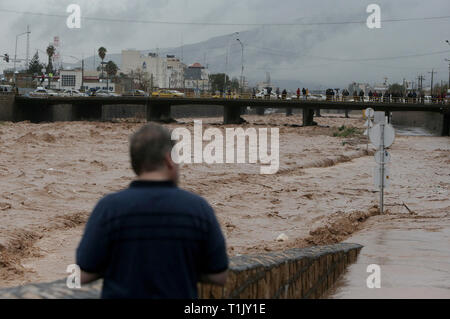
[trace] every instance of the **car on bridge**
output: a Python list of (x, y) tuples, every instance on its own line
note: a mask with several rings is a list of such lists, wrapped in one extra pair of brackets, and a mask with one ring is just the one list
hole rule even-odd
[(135, 89), (130, 92), (128, 92), (121, 95), (124, 96), (133, 96), (148, 97), (149, 95), (148, 93), (142, 90)]
[(38, 87), (37, 89), (29, 93), (28, 96), (33, 97), (45, 97), (58, 96), (60, 95), (56, 92), (52, 90), (46, 89), (42, 87)]
[(159, 91), (152, 92), (152, 97), (161, 98), (175, 98), (184, 97), (185, 95), (184, 93), (174, 90), (157, 90)]
[(87, 97), (88, 95), (88, 94), (80, 92), (80, 91), (73, 89), (67, 89), (69, 90), (65, 90), (62, 94), (61, 92), (60, 96), (67, 97)]
[(120, 95), (110, 91), (106, 90), (96, 90), (93, 96), (102, 97), (119, 97)]

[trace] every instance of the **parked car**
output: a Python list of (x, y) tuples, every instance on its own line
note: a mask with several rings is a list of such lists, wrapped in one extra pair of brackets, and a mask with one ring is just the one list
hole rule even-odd
[(135, 96), (148, 97), (149, 95), (148, 93), (142, 90), (138, 90), (136, 89), (134, 90), (133, 90), (129, 92), (122, 94), (122, 96)]
[(49, 95), (49, 91), (46, 89), (42, 87), (38, 87), (37, 89), (29, 93), (29, 96), (34, 97), (48, 97)]
[(168, 91), (176, 96), (174, 97), (185, 97), (185, 94), (176, 90), (170, 90)]
[(10, 85), (0, 85), (0, 92), (6, 92), (10, 93), (13, 92), (13, 87)]
[(71, 89), (67, 89), (69, 90), (65, 90), (61, 95), (61, 96), (68, 97), (74, 96), (77, 97), (84, 97), (88, 96), (87, 94), (77, 91), (79, 90)]
[(98, 90), (96, 91), (95, 92), (95, 96), (100, 97), (116, 97), (121, 96), (113, 92), (106, 90)]

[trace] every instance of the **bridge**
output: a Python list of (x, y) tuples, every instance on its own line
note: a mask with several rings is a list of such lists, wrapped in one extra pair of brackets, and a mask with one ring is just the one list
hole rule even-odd
[[(303, 126), (314, 125), (314, 110), (321, 109), (346, 110), (362, 110), (370, 107), (377, 111), (383, 111), (389, 116), (391, 112), (416, 112), (416, 111), (437, 113), (442, 115), (442, 135), (450, 135), (450, 103), (430, 104), (417, 103), (416, 99), (410, 103), (388, 102), (321, 101), (315, 100), (272, 100), (249, 98), (240, 99), (226, 98), (165, 98), (143, 97), (47, 97), (40, 98), (20, 96), (13, 96), (11, 115), (13, 121), (50, 122), (55, 121), (55, 114), (63, 111), (66, 115), (66, 120), (101, 120), (105, 107), (116, 105), (121, 105), (124, 109), (137, 105), (145, 106), (146, 117), (148, 121), (172, 122), (171, 107), (177, 105), (190, 105), (223, 106), (224, 124), (239, 124), (244, 121), (241, 116), (245, 107), (255, 107), (261, 111), (267, 108), (292, 109), (303, 109)], [(0, 98), (0, 112), (2, 107), (2, 102)]]

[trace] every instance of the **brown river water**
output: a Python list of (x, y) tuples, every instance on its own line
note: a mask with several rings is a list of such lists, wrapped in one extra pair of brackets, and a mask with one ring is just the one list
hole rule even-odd
[[(364, 245), (357, 263), (349, 268), (339, 284), (328, 296), (332, 298), (389, 296), (395, 298), (409, 295), (448, 297), (450, 282), (449, 274), (450, 164), (450, 138), (432, 136), (398, 135), (391, 149), (391, 184), (385, 194), (387, 214), (381, 215), (377, 211), (378, 193), (373, 184), (372, 170), (375, 166), (373, 146), (366, 153), (366, 138), (358, 134), (346, 137), (333, 136), (340, 125), (362, 129), (364, 121), (358, 114), (346, 119), (338, 115), (328, 115), (316, 119), (320, 126), (303, 128), (296, 125), (302, 122), (299, 114), (288, 118), (280, 113), (263, 116), (245, 116), (249, 123), (242, 127), (279, 128), (280, 140), (280, 169), (275, 175), (259, 175), (259, 164), (182, 164), (180, 186), (204, 196), (214, 208), (226, 237), (229, 256), (348, 241)], [(128, 160), (128, 136), (143, 123), (63, 122), (43, 124), (19, 123), (0, 123), (0, 287), (55, 280), (66, 276), (66, 267), (74, 262), (74, 254), (88, 216), (95, 203), (104, 195), (127, 187), (134, 177)], [(381, 268), (381, 289), (366, 289), (367, 264), (379, 264)], [(203, 119), (203, 126), (224, 129), (220, 118)], [(184, 127), (193, 130), (192, 119), (179, 119), (179, 124), (168, 124), (169, 128)], [(275, 240), (282, 232), (288, 237), (284, 242)], [(388, 288), (389, 294), (381, 293)]]

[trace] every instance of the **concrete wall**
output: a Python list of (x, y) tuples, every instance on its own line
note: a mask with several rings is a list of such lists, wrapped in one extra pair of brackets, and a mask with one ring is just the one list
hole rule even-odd
[(0, 92), (0, 121), (13, 121), (14, 115), (14, 102), (15, 98), (14, 94)]
[[(204, 299), (219, 298), (247, 298), (251, 299), (260, 298), (320, 298), (336, 282), (338, 278), (345, 270), (346, 266), (356, 261), (359, 252), (363, 246), (356, 244), (341, 243), (333, 245), (293, 249), (282, 252), (268, 253), (257, 255), (238, 256), (230, 258), (230, 265), (229, 278), (225, 287), (216, 286), (205, 284), (199, 284), (199, 297)], [(84, 286), (80, 289), (68, 289), (65, 279), (50, 283), (34, 284), (0, 290), (0, 299), (11, 298), (86, 298), (90, 299), (99, 298), (102, 284), (100, 280), (93, 284)]]
[(414, 127), (422, 127), (427, 129), (437, 134), (441, 134), (442, 130), (443, 120), (443, 115), (441, 114), (429, 112), (392, 112), (392, 122), (394, 125), (398, 125)]
[(144, 105), (102, 105), (102, 116), (101, 121), (110, 121), (114, 119), (127, 118), (146, 119), (146, 111), (147, 107)]
[(171, 114), (173, 118), (198, 117), (223, 117), (223, 106), (211, 105), (173, 105), (171, 108)]

